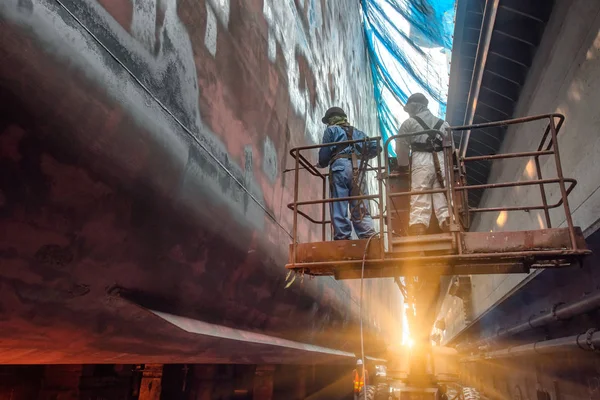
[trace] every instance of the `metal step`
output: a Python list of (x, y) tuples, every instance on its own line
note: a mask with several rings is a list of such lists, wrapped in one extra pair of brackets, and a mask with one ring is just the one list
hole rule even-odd
[(441, 234), (436, 234), (417, 236), (396, 237), (392, 239), (392, 244), (390, 254), (399, 256), (416, 255), (425, 255), (454, 254), (456, 251), (456, 242), (453, 234), (449, 233), (439, 233)]

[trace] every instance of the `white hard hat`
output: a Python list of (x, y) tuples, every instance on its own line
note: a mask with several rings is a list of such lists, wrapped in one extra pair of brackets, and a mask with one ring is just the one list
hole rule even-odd
[(363, 363), (362, 359), (358, 359), (356, 365), (363, 365)]

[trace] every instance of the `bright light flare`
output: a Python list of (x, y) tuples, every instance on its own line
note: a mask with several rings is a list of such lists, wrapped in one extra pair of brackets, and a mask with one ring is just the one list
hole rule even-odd
[(536, 177), (537, 175), (537, 171), (536, 166), (532, 158), (527, 164), (525, 168), (525, 174), (526, 174), (528, 178), (532, 179)]
[(545, 228), (545, 223), (543, 219), (542, 218), (541, 214), (538, 214), (537, 217), (538, 224), (541, 230)]
[(508, 218), (506, 210), (499, 213), (499, 214), (496, 221), (496, 225), (501, 228), (506, 224)]

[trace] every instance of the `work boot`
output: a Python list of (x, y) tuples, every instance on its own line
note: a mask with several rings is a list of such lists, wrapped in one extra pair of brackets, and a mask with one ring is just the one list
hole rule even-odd
[(408, 232), (410, 236), (418, 236), (425, 235), (427, 230), (427, 227), (423, 224), (415, 224), (410, 226), (409, 227)]
[(440, 229), (445, 233), (450, 231), (450, 222), (449, 218), (445, 218), (440, 225)]

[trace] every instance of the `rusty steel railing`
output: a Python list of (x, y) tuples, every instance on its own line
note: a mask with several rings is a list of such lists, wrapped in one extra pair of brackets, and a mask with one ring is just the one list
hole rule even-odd
[[(366, 200), (373, 201), (378, 205), (378, 215), (371, 217), (380, 220), (380, 229), (383, 229), (383, 218), (384, 214), (383, 205), (383, 200), (382, 183), (379, 179), (378, 189), (378, 194), (353, 196), (331, 199), (327, 199), (327, 179), (330, 174), (322, 174), (301, 152), (327, 147), (360, 143), (365, 143), (375, 141), (379, 143), (382, 138), (380, 137), (369, 138), (332, 143), (320, 144), (297, 147), (290, 150), (290, 155), (295, 159), (294, 172), (294, 202), (286, 206), (293, 211), (293, 226), (292, 237), (293, 243), (292, 260), (292, 264), (296, 264), (296, 246), (298, 242), (298, 215), (302, 216), (311, 222), (322, 226), (322, 240), (326, 242), (326, 225), (331, 224), (331, 220), (326, 220), (326, 204), (330, 204), (336, 202), (357, 200), (362, 201)], [(300, 166), (310, 174), (321, 179), (323, 191), (322, 199), (318, 200), (299, 201), (299, 178)], [(321, 204), (321, 220), (316, 220), (299, 209), (302, 206), (314, 205)], [(377, 156), (377, 167), (367, 167), (366, 171), (376, 171), (379, 176), (382, 169), (380, 156)], [(384, 245), (382, 240), (380, 246), (381, 254), (384, 254)]]
[[(547, 228), (552, 228), (549, 210), (563, 205), (572, 248), (572, 250), (577, 250), (576, 236), (568, 201), (568, 196), (577, 184), (577, 180), (570, 178), (564, 178), (559, 154), (557, 137), (564, 120), (564, 116), (560, 114), (545, 114), (541, 115), (479, 124), (454, 127), (450, 127), (445, 135), (443, 149), (445, 165), (446, 185), (445, 189), (434, 189), (416, 192), (387, 193), (386, 200), (396, 197), (418, 194), (430, 194), (446, 192), (451, 223), (460, 225), (460, 213), (490, 212), (544, 210)], [(525, 181), (519, 181), (459, 186), (453, 177), (454, 170), (461, 171), (461, 165), (454, 165), (452, 138), (452, 131), (476, 131), (480, 129), (496, 127), (503, 127), (548, 119), (548, 124), (536, 151), (498, 154), (458, 158), (458, 162), (463, 164), (476, 161), (516, 158), (534, 157), (536, 167), (537, 179)], [(459, 210), (455, 201), (458, 197), (458, 192), (479, 189), (492, 189), (525, 186), (539, 185), (543, 205), (502, 207), (469, 208), (467, 202), (463, 202), (464, 210)], [(557, 178), (551, 179), (543, 179), (539, 158), (546, 155), (554, 155)], [(556, 204), (548, 205), (545, 184), (560, 184), (561, 198)], [(389, 142), (405, 137), (430, 133), (432, 131), (423, 131), (418, 133), (392, 136), (386, 140), (384, 149), (386, 166), (387, 171), (387, 150)], [(458, 245), (457, 250), (461, 255), (462, 246), (460, 234), (455, 234)], [(391, 240), (391, 232), (388, 232), (388, 240)], [(387, 223), (391, 224), (389, 212)], [(569, 183), (569, 187), (565, 187), (565, 183)]]
[[(502, 127), (544, 120), (549, 120), (536, 151), (532, 151), (465, 157), (459, 160), (463, 163), (513, 158), (524, 158), (533, 157), (535, 162), (537, 179), (490, 184), (476, 185), (467, 185), (456, 190), (491, 189), (535, 185), (539, 185), (542, 204), (533, 206), (494, 207), (476, 208), (469, 208), (469, 213), (478, 213), (487, 212), (544, 210), (547, 229), (552, 227), (549, 210), (558, 207), (563, 206), (566, 221), (572, 247), (572, 250), (577, 250), (576, 236), (568, 201), (568, 196), (576, 186), (577, 180), (570, 178), (564, 178), (559, 151), (558, 135), (565, 119), (562, 114), (552, 113), (534, 116), (467, 126), (451, 127), (449, 131), (462, 131), (469, 130), (474, 131), (487, 128)], [(555, 165), (557, 178), (549, 179), (543, 179), (540, 161), (540, 156), (554, 155)], [(546, 184), (558, 184), (560, 189), (561, 197), (555, 204), (549, 205), (545, 188)], [(565, 183), (570, 183), (567, 189)]]
[[(461, 223), (460, 214), (490, 212), (544, 210), (547, 228), (551, 228), (550, 209), (563, 206), (572, 250), (578, 251), (576, 236), (568, 201), (568, 196), (578, 182), (574, 179), (564, 177), (561, 164), (557, 138), (564, 121), (564, 115), (555, 113), (465, 126), (449, 127), (443, 141), (443, 153), (445, 169), (445, 188), (436, 189), (390, 193), (388, 177), (393, 176), (389, 170), (389, 146), (392, 141), (440, 131), (431, 130), (392, 136), (386, 139), (383, 146), (384, 161), (382, 166), (381, 157), (377, 156), (377, 166), (367, 170), (377, 172), (378, 186), (378, 194), (373, 194), (331, 199), (327, 198), (327, 174), (323, 174), (315, 168), (301, 152), (332, 146), (332, 143), (304, 146), (291, 149), (289, 154), (295, 159), (294, 174), (294, 201), (287, 206), (293, 211), (293, 246), (291, 264), (296, 265), (296, 249), (298, 241), (298, 214), (313, 223), (322, 225), (322, 240), (326, 241), (326, 225), (332, 222), (326, 219), (326, 205), (340, 201), (364, 200), (373, 201), (377, 204), (380, 213), (372, 219), (379, 219), (381, 232), (387, 227), (387, 242), (392, 245), (391, 211), (386, 209), (393, 198), (397, 197), (424, 194), (445, 193), (448, 203), (451, 231), (455, 235), (457, 255), (465, 257), (481, 257), (474, 255), (462, 255), (463, 239), (461, 232), (466, 229)], [(474, 133), (482, 128), (503, 127), (541, 120), (549, 120), (537, 151), (532, 151), (465, 157), (461, 158), (456, 154), (452, 138), (452, 132), (469, 130)], [(465, 163), (472, 162), (527, 157), (534, 157), (536, 167), (537, 179), (521, 181), (469, 185), (456, 179), (456, 171), (460, 179)], [(457, 201), (459, 193), (477, 189), (492, 189), (525, 186), (539, 185), (542, 205), (499, 207), (469, 208), (467, 199), (460, 202), (460, 210)], [(322, 180), (323, 195), (320, 200), (299, 201), (299, 169), (303, 169)], [(539, 157), (554, 155), (557, 178), (543, 179)], [(555, 204), (548, 204), (545, 184), (559, 184), (561, 197)], [(317, 220), (299, 209), (300, 206), (322, 204), (321, 219)], [(346, 145), (371, 141), (381, 142), (382, 137), (376, 137), (335, 143), (335, 145)], [(385, 262), (385, 242), (382, 237), (380, 244), (381, 258), (368, 260), (372, 262)], [(555, 253), (561, 254), (562, 250)]]
[[(386, 195), (386, 204), (391, 204), (394, 197), (399, 197), (423, 194), (428, 194), (445, 193), (449, 209), (449, 214), (451, 225), (456, 226), (459, 221), (458, 216), (450, 205), (455, 203), (451, 200), (454, 198), (453, 193), (454, 181), (451, 175), (453, 172), (452, 153), (453, 147), (451, 137), (449, 134), (443, 136), (443, 151), (445, 170), (445, 188), (414, 191), (400, 192), (392, 193), (389, 189), (389, 180), (386, 179), (385, 187)], [(426, 135), (431, 134), (438, 135), (441, 131), (433, 130), (425, 130), (417, 132), (391, 136), (385, 141), (384, 148), (384, 159), (385, 173), (388, 174), (389, 164), (389, 154), (388, 150), (391, 142), (400, 139), (406, 139), (415, 136)], [(394, 232), (388, 228), (388, 243), (392, 243)], [(391, 212), (387, 212), (387, 227), (392, 226), (391, 216)], [(462, 251), (462, 246), (458, 246), (458, 251), (460, 255)], [(460, 238), (456, 235), (457, 243), (460, 243)]]

